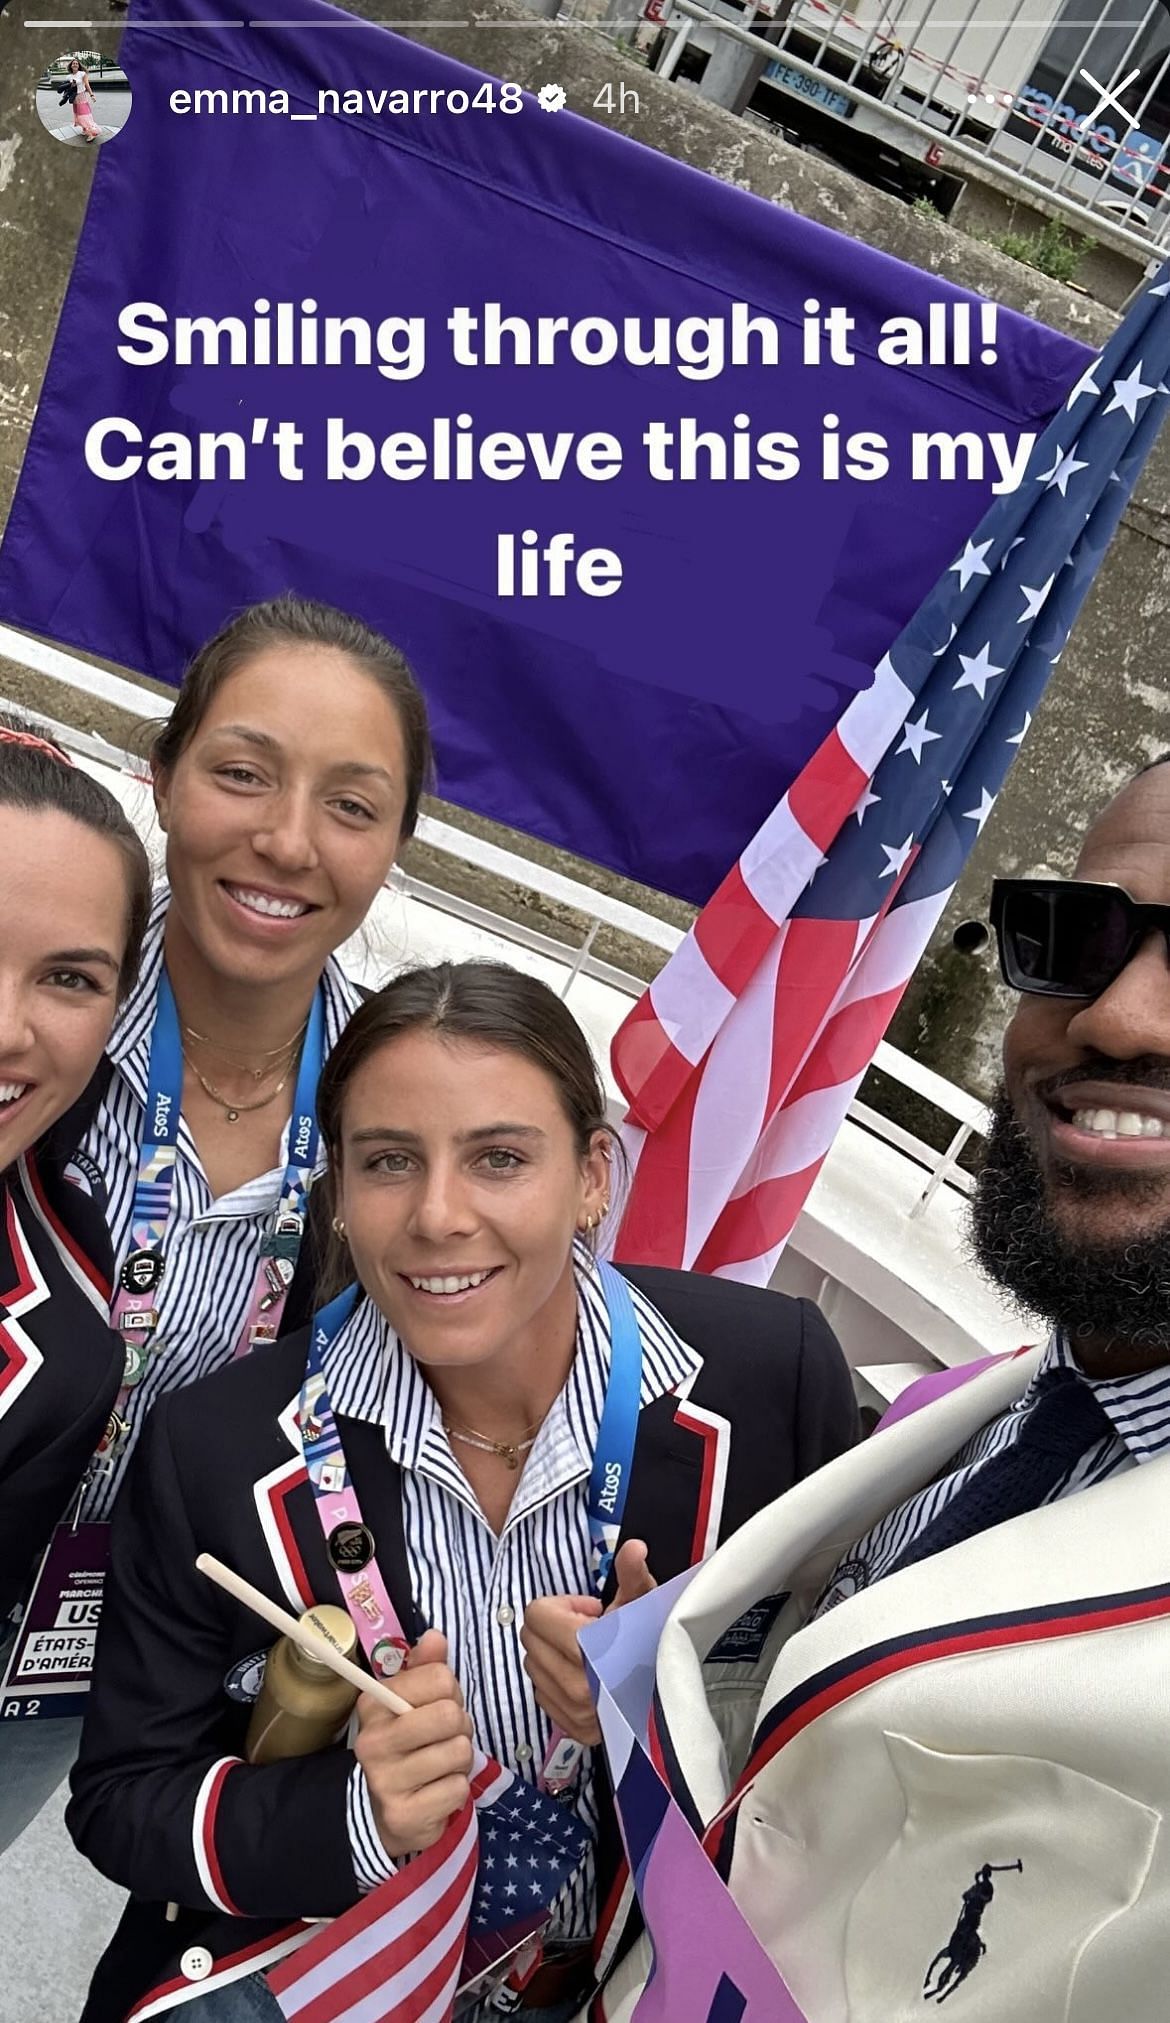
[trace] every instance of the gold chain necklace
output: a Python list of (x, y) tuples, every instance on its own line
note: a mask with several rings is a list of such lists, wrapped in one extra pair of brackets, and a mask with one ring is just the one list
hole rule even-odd
[(226, 1114), (226, 1121), (233, 1124), (242, 1115), (251, 1114), (271, 1104), (287, 1084), (290, 1070), (286, 1070), (280, 1081), (269, 1091), (257, 1100), (250, 1103), (232, 1103), (205, 1078), (184, 1047), (183, 1055), (203, 1090)]
[[(282, 1056), (288, 1055), (298, 1048), (307, 1028), (308, 1018), (291, 1039), (270, 1050), (264, 1050), (261, 1056), (262, 1061), (269, 1064), (257, 1068), (184, 1023), (183, 1031), (189, 1038), (209, 1047), (229, 1064), (252, 1076), (253, 1080), (260, 1081), (266, 1075), (277, 1071)], [(195, 1064), (191, 1062), (194, 1071), (199, 1074)]]
[(525, 1435), (513, 1441), (494, 1441), (470, 1428), (462, 1429), (445, 1419), (444, 1424), (449, 1436), (480, 1451), (491, 1453), (502, 1460), (508, 1468), (514, 1472), (518, 1469), (520, 1456), (534, 1445), (543, 1421), (539, 1420), (526, 1430)]

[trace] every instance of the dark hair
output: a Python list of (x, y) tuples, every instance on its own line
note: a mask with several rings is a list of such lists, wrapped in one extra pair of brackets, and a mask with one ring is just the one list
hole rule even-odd
[(112, 843), (122, 856), (126, 883), (126, 942), (118, 977), (118, 999), (123, 1000), (135, 981), (151, 907), (151, 876), (148, 858), (139, 836), (112, 794), (89, 774), (74, 765), (28, 726), (0, 722), (0, 804), (26, 813), (58, 812)]
[[(318, 1085), (317, 1104), (321, 1134), (330, 1156), (330, 1170), (324, 1182), (332, 1215), (335, 1173), (340, 1163), (342, 1113), (346, 1093), (355, 1074), (380, 1047), (412, 1030), (429, 1030), (451, 1040), (464, 1040), (516, 1053), (545, 1072), (554, 1083), (580, 1155), (586, 1154), (596, 1131), (610, 1132), (603, 1088), (587, 1039), (563, 1001), (544, 983), (505, 964), (490, 962), (443, 963), (402, 973), (358, 1009), (328, 1057)], [(323, 1275), (332, 1291), (349, 1277), (338, 1249), (333, 1250)], [(621, 1157), (621, 1142), (611, 1134), (610, 1151)]]
[(377, 683), (397, 711), (403, 738), (407, 772), (402, 837), (412, 836), (417, 820), (421, 794), (432, 783), (433, 757), (425, 701), (407, 661), (397, 647), (358, 618), (326, 605), (290, 593), (246, 608), (199, 649), (186, 670), (172, 714), (155, 737), (149, 753), (153, 764), (170, 769), (191, 741), (216, 693), (226, 680), (261, 653), (277, 646), (314, 646), (334, 649), (344, 654)]

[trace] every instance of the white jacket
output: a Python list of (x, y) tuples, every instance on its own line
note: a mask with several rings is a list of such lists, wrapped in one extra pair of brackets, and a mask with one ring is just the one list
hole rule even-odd
[[(656, 1666), (662, 1728), (694, 1809), (710, 1824), (728, 1803), (755, 1725), (751, 1774), (724, 1835), (722, 1863), (733, 1896), (811, 2023), (904, 2023), (931, 2013), (941, 1996), (954, 2023), (1163, 2023), (1170, 1960), (1170, 1622), (1170, 1457), (1150, 1461), (890, 1576), (801, 1628), (843, 1551), (943, 1469), (966, 1440), (1023, 1394), (1042, 1356), (1039, 1348), (1003, 1362), (804, 1480), (735, 1534), (695, 1576), (665, 1625)], [(703, 1668), (702, 1657), (761, 1596), (791, 1593), (757, 1663)], [(644, 1948), (620, 1968), (605, 2005), (607, 2017), (628, 2017), (648, 1959)]]

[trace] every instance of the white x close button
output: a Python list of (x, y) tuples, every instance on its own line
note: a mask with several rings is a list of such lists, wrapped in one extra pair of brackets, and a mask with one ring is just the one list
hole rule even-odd
[(180, 1960), (180, 1972), (187, 1981), (202, 1981), (210, 1975), (214, 1966), (213, 1956), (205, 1947), (195, 1946), (186, 1950)]

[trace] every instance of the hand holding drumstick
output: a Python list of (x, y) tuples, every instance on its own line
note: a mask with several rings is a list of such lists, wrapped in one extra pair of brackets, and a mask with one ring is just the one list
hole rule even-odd
[(438, 1632), (427, 1631), (409, 1655), (395, 1691), (360, 1669), (327, 1641), (209, 1554), (198, 1556), (197, 1569), (359, 1690), (357, 1756), (366, 1776), (380, 1837), (392, 1859), (430, 1847), (440, 1836), (450, 1816), (467, 1802), (473, 1750), (471, 1725), (456, 1681), (446, 1665), (446, 1641)]

